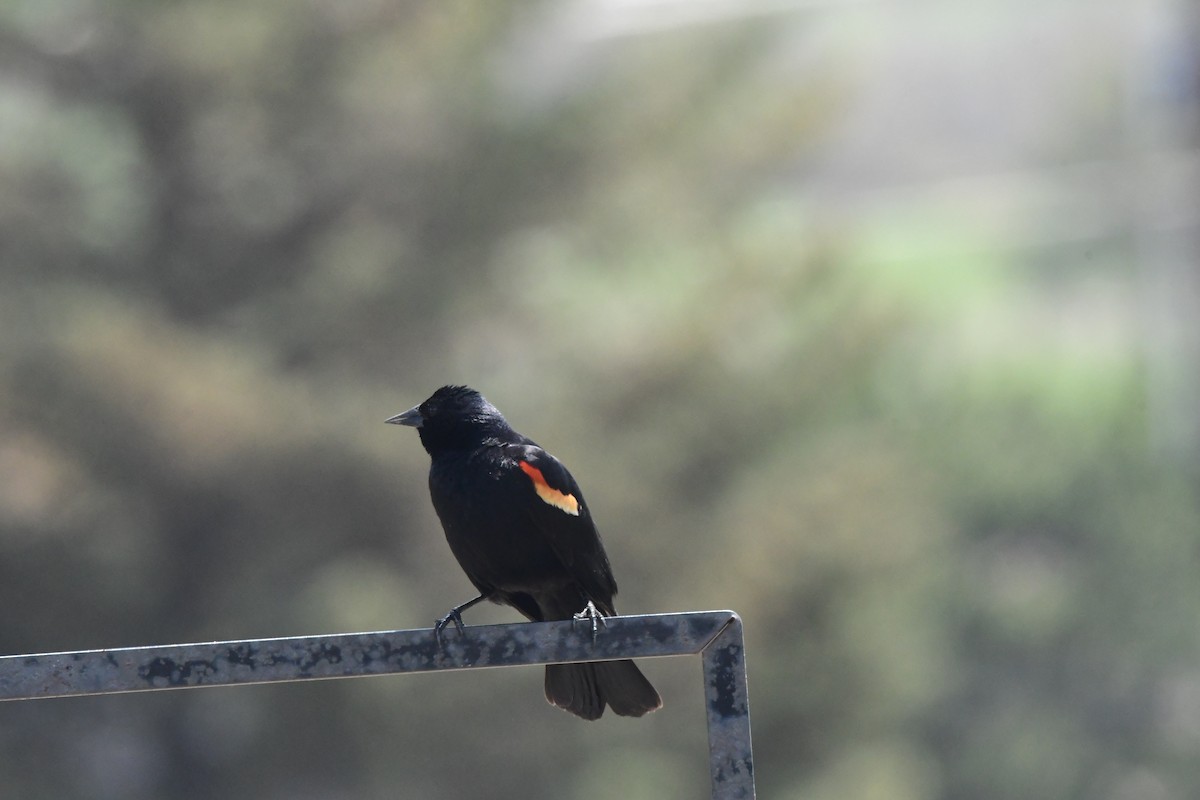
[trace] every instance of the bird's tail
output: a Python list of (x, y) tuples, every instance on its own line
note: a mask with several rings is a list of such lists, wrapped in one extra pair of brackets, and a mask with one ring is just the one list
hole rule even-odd
[(547, 665), (545, 677), (545, 694), (550, 703), (585, 719), (594, 721), (602, 715), (607, 703), (617, 715), (639, 717), (662, 706), (660, 695), (631, 660)]

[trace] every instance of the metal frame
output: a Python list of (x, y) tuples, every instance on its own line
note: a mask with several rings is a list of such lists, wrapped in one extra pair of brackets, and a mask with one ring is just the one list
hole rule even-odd
[(467, 627), (462, 635), (447, 629), (439, 646), (432, 629), (426, 629), (140, 647), (0, 657), (0, 701), (175, 689), (357, 677), (373, 675), (699, 654), (703, 665), (713, 799), (754, 798), (751, 740), (741, 619), (732, 610), (607, 618), (595, 637), (590, 625), (564, 621)]

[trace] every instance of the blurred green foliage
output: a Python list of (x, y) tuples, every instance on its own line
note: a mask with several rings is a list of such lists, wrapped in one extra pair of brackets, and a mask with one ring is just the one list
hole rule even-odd
[[(1005, 245), (1024, 212), (1018, 198), (976, 205), (944, 199), (887, 213), (840, 211), (806, 188), (865, 75), (850, 56), (881, 35), (866, 11), (823, 29), (807, 50), (808, 17), (757, 18), (591, 40), (584, 3), (70, 1), (6, 3), (0, 13), (0, 640), (4, 653), (423, 626), (470, 594), (428, 506), (421, 447), (381, 421), (448, 382), (470, 382), (573, 468), (595, 509), (630, 612), (735, 608), (746, 620), (759, 792), (775, 798), (1185, 798), (1200, 790), (1196, 465), (1164, 462), (1148, 449), (1145, 364), (1118, 297), (1136, 281), (1127, 239), (1106, 237), (1057, 262), (1084, 265), (1048, 282), (1030, 254)], [(650, 718), (584, 724), (544, 705), (535, 669), (14, 704), (0, 708), (0, 780), (5, 796), (105, 798), (700, 797), (707, 791), (702, 703), (694, 664), (649, 663), (668, 705)], [(1072, 301), (1112, 312), (1079, 331), (1069, 315)], [(491, 607), (469, 621), (516, 621)], [(1104, 124), (1091, 105), (1074, 122)]]

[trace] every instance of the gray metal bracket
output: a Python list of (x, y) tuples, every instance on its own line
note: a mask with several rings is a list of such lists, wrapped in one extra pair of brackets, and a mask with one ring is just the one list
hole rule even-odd
[(374, 675), (636, 658), (699, 655), (703, 666), (713, 797), (722, 800), (755, 797), (743, 637), (740, 617), (730, 610), (608, 618), (595, 638), (589, 625), (565, 621), (467, 627), (462, 635), (446, 630), (440, 648), (431, 629), (426, 629), (140, 647), (24, 655), (0, 656), (0, 700), (26, 700), (57, 697), (357, 677)]

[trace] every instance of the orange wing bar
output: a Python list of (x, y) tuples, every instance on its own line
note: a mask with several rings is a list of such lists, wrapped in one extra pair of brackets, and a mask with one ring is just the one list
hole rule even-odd
[(578, 500), (571, 494), (562, 492), (550, 486), (541, 471), (528, 462), (520, 461), (519, 466), (530, 478), (537, 494), (540, 499), (564, 512), (577, 517), (580, 512)]

